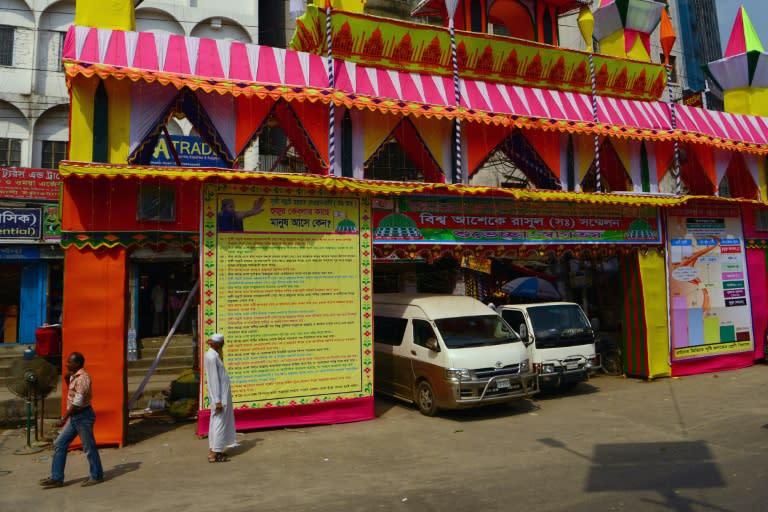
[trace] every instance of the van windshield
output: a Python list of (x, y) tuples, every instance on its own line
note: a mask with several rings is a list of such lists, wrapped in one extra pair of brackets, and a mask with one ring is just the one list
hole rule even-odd
[(519, 336), (497, 315), (481, 315), (478, 316), (453, 317), (435, 320), (435, 323), (447, 348), (463, 348), (501, 344), (520, 341)]
[(537, 348), (544, 348), (563, 347), (589, 344), (594, 342), (594, 333), (586, 317), (580, 307), (575, 304), (559, 304), (529, 307), (528, 312), (532, 328), (534, 332)]

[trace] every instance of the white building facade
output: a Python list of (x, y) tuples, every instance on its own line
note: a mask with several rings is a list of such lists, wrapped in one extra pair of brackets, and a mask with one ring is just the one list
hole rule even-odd
[[(66, 86), (61, 61), (61, 52), (65, 33), (74, 20), (75, 0), (0, 0), (0, 166), (57, 168), (59, 161), (67, 157), (67, 144), (69, 139), (68, 112), (69, 95)], [(259, 0), (148, 0), (139, 2), (136, 12), (136, 30), (169, 33), (190, 36), (237, 40), (247, 43), (259, 43)], [(188, 135), (192, 127), (183, 119), (169, 121), (168, 130), (173, 135)], [(261, 6), (262, 13), (282, 9), (278, 19), (284, 19), (288, 1), (272, 0)], [(284, 23), (278, 30), (286, 31)], [(268, 27), (267, 34), (274, 29)]]

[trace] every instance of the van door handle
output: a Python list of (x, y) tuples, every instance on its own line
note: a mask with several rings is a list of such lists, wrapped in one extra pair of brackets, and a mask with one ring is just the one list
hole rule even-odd
[(412, 355), (416, 356), (417, 354), (418, 353), (414, 350), (412, 350), (410, 351)]

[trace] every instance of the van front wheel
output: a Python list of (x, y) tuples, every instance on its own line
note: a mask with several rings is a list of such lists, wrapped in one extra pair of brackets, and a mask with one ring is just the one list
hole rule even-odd
[(421, 381), (418, 385), (416, 393), (416, 400), (420, 413), (426, 416), (434, 416), (438, 410), (433, 389), (429, 382), (425, 381)]

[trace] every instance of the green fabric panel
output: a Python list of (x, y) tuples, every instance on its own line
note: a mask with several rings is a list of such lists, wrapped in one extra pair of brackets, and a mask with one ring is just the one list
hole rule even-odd
[(740, 7), (740, 13), (743, 17), (743, 27), (746, 50), (748, 53), (753, 52), (759, 52), (761, 53), (765, 52), (764, 48), (753, 24), (745, 9)]
[(554, 45), (552, 25), (553, 23), (552, 17), (550, 11), (551, 7), (545, 6), (543, 18), (542, 22), (543, 24), (543, 30), (544, 42), (547, 44)]
[(575, 153), (573, 139), (572, 135), (569, 134), (566, 151), (566, 185), (568, 191), (574, 191), (575, 189), (576, 178), (575, 163)]
[(108, 163), (108, 96), (102, 80), (99, 84), (94, 96), (93, 149), (93, 162), (102, 163)]
[(344, 114), (342, 121), (341, 132), (341, 169), (343, 177), (353, 177), (353, 171), (352, 156), (353, 150), (352, 146), (353, 134), (353, 128), (350, 114), (348, 110)]
[(641, 176), (642, 192), (650, 192), (650, 172), (647, 149), (644, 141), (643, 143), (642, 141), (640, 151)]

